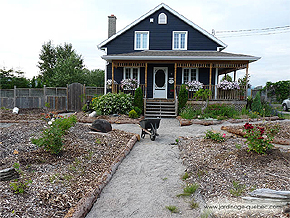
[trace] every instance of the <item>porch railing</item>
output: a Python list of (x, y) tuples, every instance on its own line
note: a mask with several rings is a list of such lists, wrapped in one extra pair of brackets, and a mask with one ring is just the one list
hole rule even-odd
[[(126, 94), (132, 94), (134, 97), (135, 93), (135, 90), (131, 90), (123, 89), (120, 84), (114, 84), (114, 92), (118, 93), (122, 92)], [(141, 87), (143, 94), (143, 98), (145, 95), (145, 84), (139, 84), (139, 87)], [(108, 92), (112, 92), (112, 89), (108, 88), (107, 90)]]
[[(218, 86), (214, 85), (211, 85), (211, 93), (210, 100), (245, 100), (247, 95), (246, 96), (246, 91), (245, 86), (241, 86), (240, 89), (230, 90), (223, 90), (216, 87)], [(195, 92), (193, 91), (188, 91), (188, 99), (191, 100), (196, 100), (195, 96), (194, 98)], [(180, 90), (181, 86), (181, 85), (178, 85), (176, 86), (177, 96)], [(204, 85), (203, 88), (205, 89), (209, 89), (210, 86), (208, 85)]]
[[(210, 100), (246, 100), (246, 91), (245, 86), (241, 86), (240, 89), (234, 90), (224, 90), (220, 89), (215, 85), (211, 85), (211, 92)], [(134, 97), (135, 91), (136, 90), (127, 90), (122, 88), (120, 84), (114, 84), (114, 91), (117, 93), (122, 92), (127, 94), (131, 93)], [(195, 92), (193, 91), (189, 91), (188, 94), (188, 99), (191, 100), (197, 100), (194, 96)], [(140, 84), (139, 87), (141, 87), (143, 93), (143, 97), (145, 97), (145, 84)], [(181, 85), (177, 85), (176, 88), (176, 95), (178, 96), (180, 89)], [(209, 89), (210, 85), (204, 85), (203, 88), (205, 89)], [(112, 91), (112, 89), (107, 89), (108, 93)]]

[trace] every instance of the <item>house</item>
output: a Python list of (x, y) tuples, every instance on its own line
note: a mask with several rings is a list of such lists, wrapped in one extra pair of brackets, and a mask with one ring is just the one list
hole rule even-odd
[[(124, 91), (120, 84), (123, 79), (136, 79), (142, 88), (145, 101), (148, 107), (149, 102), (171, 102), (176, 105), (178, 92), (182, 84), (192, 81), (198, 81), (202, 83), (204, 88), (210, 89), (212, 92), (211, 100), (219, 100), (229, 97), (224, 97), (217, 87), (218, 79), (219, 76), (231, 72), (236, 76), (236, 70), (245, 69), (247, 78), (248, 74), (249, 63), (258, 60), (260, 57), (222, 52), (228, 46), (215, 37), (165, 4), (162, 3), (127, 26), (116, 33), (116, 17), (112, 15), (108, 17), (108, 38), (99, 44), (98, 48), (105, 51), (107, 53), (101, 57), (107, 61), (106, 70), (106, 80), (112, 80), (112, 85), (105, 89), (113, 92)], [(241, 94), (235, 94), (227, 100), (240, 98)], [(242, 92), (243, 97), (246, 92)]]

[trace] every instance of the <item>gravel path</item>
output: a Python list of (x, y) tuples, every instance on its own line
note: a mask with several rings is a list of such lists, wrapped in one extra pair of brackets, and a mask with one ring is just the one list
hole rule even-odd
[[(131, 152), (121, 164), (110, 182), (103, 190), (100, 196), (90, 212), (86, 218), (101, 217), (188, 217), (198, 217), (200, 212), (189, 208), (189, 204), (186, 199), (176, 197), (176, 195), (182, 193), (185, 184), (180, 177), (184, 174), (185, 167), (179, 158), (179, 151), (177, 145), (172, 145), (179, 136), (193, 136), (204, 135), (205, 129), (215, 129), (220, 131), (220, 126), (206, 126), (195, 125), (180, 127), (179, 122), (175, 119), (162, 119), (158, 131), (159, 135), (155, 141), (151, 141), (148, 134), (136, 144)], [(114, 124), (113, 128), (121, 129), (126, 131), (140, 134), (141, 130), (137, 125), (131, 124), (126, 124), (118, 125)], [(165, 206), (173, 205), (178, 207), (181, 212), (177, 214), (172, 214)]]

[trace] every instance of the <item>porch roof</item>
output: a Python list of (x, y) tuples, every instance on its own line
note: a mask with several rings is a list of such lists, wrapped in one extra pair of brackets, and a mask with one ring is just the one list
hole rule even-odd
[(183, 60), (188, 61), (247, 61), (252, 62), (256, 61), (261, 58), (249, 55), (229, 53), (217, 51), (187, 51), (163, 50), (165, 51), (144, 50), (146, 51), (128, 53), (105, 55), (101, 57), (110, 62), (114, 60), (126, 60), (151, 61), (166, 60), (175, 61), (173, 60), (179, 61)]

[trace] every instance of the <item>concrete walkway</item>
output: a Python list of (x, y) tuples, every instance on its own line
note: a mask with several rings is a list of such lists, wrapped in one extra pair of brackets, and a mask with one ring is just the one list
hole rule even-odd
[[(151, 141), (148, 134), (142, 140), (136, 143), (129, 155), (124, 159), (110, 182), (103, 190), (100, 196), (90, 212), (86, 218), (107, 217), (156, 217), (199, 217), (199, 211), (190, 209), (189, 204), (187, 199), (175, 197), (182, 192), (185, 184), (180, 177), (184, 174), (185, 168), (179, 158), (179, 150), (177, 145), (170, 145), (180, 136), (191, 136), (204, 135), (205, 129), (215, 129), (220, 130), (220, 126), (208, 127), (197, 125), (193, 125), (184, 127), (180, 127), (179, 122), (175, 119), (162, 119), (158, 131), (159, 135), (155, 141)], [(113, 128), (140, 134), (141, 130), (137, 125), (131, 124), (123, 124), (121, 125), (113, 125)], [(177, 214), (173, 214), (165, 207), (170, 205), (177, 206), (181, 212)]]

